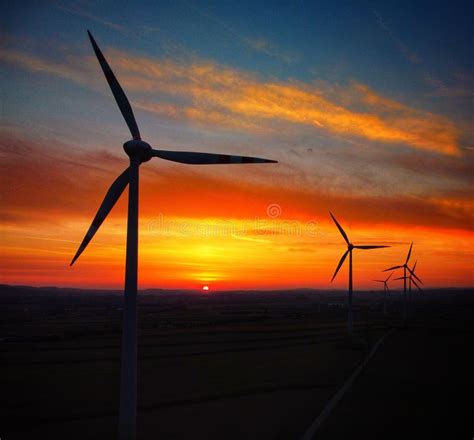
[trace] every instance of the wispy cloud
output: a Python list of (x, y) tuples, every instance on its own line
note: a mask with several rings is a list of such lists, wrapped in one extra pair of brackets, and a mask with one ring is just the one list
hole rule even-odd
[[(251, 72), (234, 69), (201, 59), (181, 60), (166, 59), (132, 55), (123, 51), (109, 49), (107, 53), (115, 70), (126, 89), (138, 96), (135, 100), (142, 109), (176, 119), (184, 119), (206, 124), (215, 127), (229, 127), (247, 130), (265, 130), (279, 122), (307, 126), (326, 133), (358, 138), (389, 145), (404, 145), (418, 149), (453, 155), (460, 154), (459, 141), (460, 129), (447, 118), (424, 110), (420, 110), (381, 95), (366, 85), (354, 82), (341, 86), (321, 82), (310, 84), (294, 81), (269, 81)], [(81, 83), (91, 85), (93, 57), (58, 56), (59, 62), (23, 52), (3, 49), (0, 54), (2, 60), (33, 71), (55, 75)]]
[[(270, 186), (248, 179), (238, 179), (234, 174), (211, 174), (198, 170), (167, 163), (161, 166), (159, 174), (151, 166), (143, 169), (142, 219), (151, 219), (162, 213), (166, 216), (186, 216), (198, 218), (254, 218), (256, 214), (270, 221), (267, 215), (268, 204), (276, 199), (286, 215), (280, 219), (318, 220), (327, 217), (327, 206), (361, 224), (421, 225), (429, 227), (471, 229), (473, 224), (473, 204), (471, 194), (467, 186), (414, 195), (393, 191), (378, 195), (371, 195), (350, 187), (343, 191), (334, 192), (317, 187), (294, 187), (286, 181)], [(2, 176), (0, 221), (6, 224), (30, 224), (90, 218), (101, 201), (104, 193), (114, 179), (127, 165), (126, 160), (102, 150), (86, 151), (71, 145), (65, 145), (50, 138), (39, 140), (26, 137), (22, 134), (8, 130), (0, 132), (0, 171)], [(446, 168), (438, 164), (438, 169), (433, 174), (454, 176), (459, 171), (466, 173), (466, 167), (452, 165)], [(114, 215), (125, 216), (126, 204), (124, 200), (114, 211)], [(419, 159), (407, 157), (408, 164), (399, 164), (417, 171), (414, 162)], [(420, 163), (421, 168), (432, 166), (432, 162)], [(179, 203), (176, 203), (176, 193), (180, 194)], [(68, 151), (68, 157), (64, 158), (64, 151)]]
[(276, 48), (273, 43), (263, 38), (256, 38), (240, 37), (241, 41), (251, 48), (256, 51), (264, 54), (278, 59), (288, 64), (296, 61), (296, 56), (284, 52), (280, 49)]
[(207, 19), (217, 24), (238, 42), (255, 51), (277, 59), (288, 64), (293, 62), (297, 59), (295, 55), (277, 48), (274, 44), (267, 39), (260, 37), (249, 37), (244, 35), (224, 21), (185, 0), (181, 0), (181, 2), (191, 9)]
[(59, 62), (49, 58), (37, 56), (31, 53), (0, 47), (0, 61), (4, 63), (11, 64), (33, 72), (48, 74), (71, 80), (75, 82), (82, 83), (86, 82), (86, 78), (84, 74), (85, 67), (68, 56), (67, 56)]
[(115, 23), (97, 16), (75, 6), (56, 5), (57, 8), (64, 11), (74, 15), (86, 18), (100, 24), (104, 26), (120, 32), (122, 33), (126, 33), (126, 29), (123, 25)]
[(453, 79), (453, 80), (448, 83), (441, 80), (432, 75), (425, 76), (426, 83), (431, 87), (433, 96), (446, 98), (459, 99), (470, 99), (474, 98), (474, 76), (463, 74), (456, 74)]
[(384, 21), (381, 15), (375, 10), (373, 10), (373, 14), (374, 14), (380, 27), (386, 32), (392, 41), (400, 52), (407, 60), (413, 64), (421, 64), (422, 60), (416, 53), (412, 51), (396, 36), (392, 30)]
[[(199, 117), (203, 122), (209, 113), (209, 124), (217, 123), (217, 114), (224, 124), (226, 120), (245, 127), (257, 124), (265, 125), (269, 121), (280, 120), (295, 124), (302, 124), (326, 131), (351, 136), (355, 136), (383, 143), (401, 143), (415, 148), (435, 151), (447, 154), (458, 154), (459, 129), (447, 118), (425, 111), (416, 109), (381, 95), (365, 85), (357, 83), (335, 89), (322, 83), (316, 86), (290, 80), (286, 82), (267, 81), (252, 73), (233, 69), (207, 61), (199, 60), (187, 63), (133, 56), (120, 51), (114, 51), (111, 55), (115, 64), (124, 74), (123, 78), (128, 88), (141, 92), (161, 93), (159, 104), (167, 97), (188, 99), (193, 108), (202, 110), (198, 112), (185, 112), (188, 118)], [(156, 102), (156, 98), (148, 96), (146, 100), (148, 104)]]

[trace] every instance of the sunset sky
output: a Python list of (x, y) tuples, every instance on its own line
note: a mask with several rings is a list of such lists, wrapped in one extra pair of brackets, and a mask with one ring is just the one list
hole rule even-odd
[(155, 159), (141, 166), (139, 288), (199, 288), (205, 284), (214, 289), (344, 288), (347, 284), (347, 266), (329, 283), (345, 245), (328, 212), (333, 212), (354, 243), (390, 245), (387, 249), (354, 251), (354, 288), (380, 288), (372, 280), (382, 277), (381, 270), (403, 262), (411, 241), (418, 274), (428, 287), (473, 286), (474, 89), (473, 2), (394, 1), (382, 2), (284, 2), (168, 0), (142, 2), (60, 1), (12, 2), (3, 8), (0, 49), (2, 96), (0, 143), (1, 188), (0, 283), (114, 288), (123, 287), (126, 231), (126, 192), (73, 268), (68, 266), (110, 184), (129, 164), (121, 145), (131, 137), (91, 48), (86, 31), (90, 28), (131, 102), (143, 138), (155, 148), (258, 156), (278, 160), (278, 164), (191, 166)]

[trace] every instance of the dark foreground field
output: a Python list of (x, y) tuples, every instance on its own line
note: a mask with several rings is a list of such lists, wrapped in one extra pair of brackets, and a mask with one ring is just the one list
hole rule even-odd
[[(385, 317), (382, 312), (380, 294), (358, 292), (356, 304), (356, 339), (347, 341), (345, 325), (345, 294), (308, 291), (214, 293), (145, 291), (140, 293), (139, 316), (139, 396), (138, 439), (300, 439), (328, 401), (361, 362), (372, 345), (390, 328), (395, 328), (363, 373), (323, 425), (317, 436), (322, 439), (355, 438), (433, 438), (437, 433), (449, 438), (473, 438), (474, 430), (471, 414), (474, 364), (470, 357), (474, 343), (474, 291), (427, 291), (413, 299), (412, 318), (404, 327), (400, 321), (399, 299), (394, 297)], [(121, 298), (119, 293), (1, 286), (0, 361), (1, 416), (0, 437), (7, 440), (32, 438), (65, 439), (103, 439), (116, 437), (118, 395)]]

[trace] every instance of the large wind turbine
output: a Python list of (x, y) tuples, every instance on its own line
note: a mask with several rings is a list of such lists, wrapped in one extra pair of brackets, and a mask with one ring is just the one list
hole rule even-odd
[(253, 157), (237, 156), (192, 152), (169, 151), (153, 149), (150, 145), (142, 140), (131, 106), (123, 90), (90, 32), (87, 31), (95, 53), (118, 106), (131, 133), (133, 139), (124, 143), (123, 147), (130, 160), (130, 165), (111, 185), (93, 221), (71, 263), (71, 266), (85, 249), (127, 186), (129, 187), (125, 282), (122, 334), (121, 371), (119, 423), (119, 440), (126, 440), (134, 439), (136, 434), (136, 401), (137, 373), (137, 273), (139, 170), (141, 163), (146, 162), (155, 157), (177, 162), (196, 165), (209, 164), (273, 163), (277, 161)]
[(414, 274), (413, 270), (408, 267), (408, 263), (412, 252), (413, 243), (412, 241), (404, 264), (396, 266), (391, 267), (383, 271), (385, 272), (393, 270), (403, 268), (403, 277), (399, 278), (404, 280), (404, 289), (403, 312), (403, 319), (407, 319), (407, 283), (406, 285), (407, 277), (407, 271), (417, 279), (421, 282), (421, 280)]
[(392, 277), (393, 273), (392, 271), (385, 280), (372, 280), (376, 282), (383, 283), (384, 285), (384, 302), (383, 309), (385, 315), (386, 313), (386, 305), (387, 295), (389, 291), (388, 282), (391, 277)]
[(352, 299), (353, 284), (352, 279), (352, 253), (353, 249), (368, 249), (385, 248), (390, 246), (380, 245), (354, 245), (349, 241), (348, 237), (345, 232), (331, 212), (330, 214), (341, 234), (347, 244), (347, 249), (341, 258), (336, 269), (331, 281), (332, 282), (336, 276), (339, 270), (343, 264), (348, 254), (349, 254), (349, 279), (348, 302), (348, 320), (347, 324), (349, 336), (352, 336), (353, 332), (353, 322)]

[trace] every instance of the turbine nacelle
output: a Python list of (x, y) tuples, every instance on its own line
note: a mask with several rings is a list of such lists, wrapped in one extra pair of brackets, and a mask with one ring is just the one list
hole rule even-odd
[(139, 159), (140, 163), (146, 162), (150, 160), (153, 156), (153, 150), (151, 146), (147, 143), (141, 140), (130, 140), (123, 144), (123, 147), (127, 155), (131, 158), (135, 158)]

